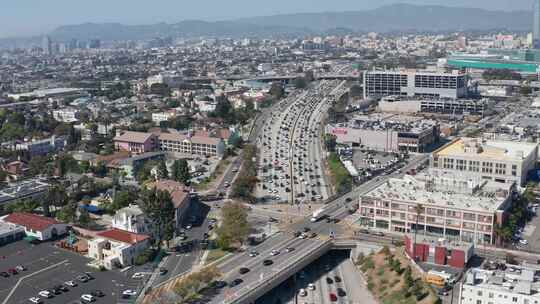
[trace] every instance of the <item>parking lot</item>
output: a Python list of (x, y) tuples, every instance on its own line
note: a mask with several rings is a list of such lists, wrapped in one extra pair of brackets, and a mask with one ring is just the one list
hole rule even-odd
[[(121, 295), (124, 290), (136, 290), (142, 282), (132, 279), (119, 271), (100, 271), (86, 265), (90, 260), (80, 255), (56, 247), (49, 243), (44, 243), (36, 245), (32, 245), (24, 241), (19, 241), (0, 248), (0, 272), (13, 268), (18, 265), (22, 265), (28, 269), (17, 274), (12, 274), (8, 277), (0, 277), (0, 304), (25, 303), (32, 303), (28, 300), (32, 297), (40, 297), (44, 303), (55, 303), (59, 304), (72, 303), (79, 303), (82, 294), (88, 294), (95, 289), (104, 292), (104, 297), (98, 297), (95, 303), (129, 303), (131, 299), (122, 299)], [(39, 291), (52, 289), (55, 285), (61, 285), (70, 280), (75, 281), (78, 286), (68, 287), (69, 291), (63, 292), (48, 299), (38, 296)], [(85, 283), (78, 281), (76, 276), (89, 272), (92, 279)]]

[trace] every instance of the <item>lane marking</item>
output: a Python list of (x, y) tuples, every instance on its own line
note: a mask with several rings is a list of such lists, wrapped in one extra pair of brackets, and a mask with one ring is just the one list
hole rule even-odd
[(61, 265), (69, 261), (68, 259), (65, 260), (59, 263), (51, 265), (47, 267), (30, 274), (27, 275), (20, 278), (9, 293), (2, 303), (2, 304), (6, 304), (9, 302), (8, 301), (15, 291), (24, 279), (25, 279), (43, 272)]

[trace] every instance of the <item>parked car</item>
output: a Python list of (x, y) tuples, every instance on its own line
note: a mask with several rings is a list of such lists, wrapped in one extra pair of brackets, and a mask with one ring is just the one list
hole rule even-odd
[(249, 268), (243, 267), (239, 269), (239, 273), (241, 274), (245, 274), (249, 272), (250, 270)]
[(90, 292), (91, 295), (95, 297), (102, 297), (106, 295), (100, 290), (94, 290)]
[(73, 287), (77, 286), (77, 283), (73, 281), (67, 281), (63, 283), (68, 286)]
[(49, 298), (53, 297), (53, 294), (49, 291), (47, 290), (43, 290), (39, 292), (38, 295), (44, 298)]
[(84, 301), (88, 302), (92, 302), (95, 301), (94, 295), (93, 297), (91, 294), (83, 294), (82, 296), (81, 294), (81, 299)]
[(39, 304), (43, 302), (39, 297), (33, 297), (29, 298), (29, 300), (30, 302), (35, 304)]

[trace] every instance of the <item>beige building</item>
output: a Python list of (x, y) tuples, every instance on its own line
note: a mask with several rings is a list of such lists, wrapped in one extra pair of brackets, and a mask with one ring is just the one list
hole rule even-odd
[(150, 246), (150, 238), (148, 235), (138, 234), (123, 230), (117, 229), (112, 229), (98, 233), (96, 238), (88, 241), (88, 256), (108, 269), (112, 269), (116, 267), (123, 267), (131, 265), (135, 262), (135, 258)]
[(223, 157), (225, 150), (225, 144), (220, 138), (201, 136), (191, 136), (178, 133), (161, 133), (159, 136), (159, 147), (161, 151), (172, 152), (186, 154), (190, 154), (215, 157)]
[(538, 156), (538, 144), (534, 143), (530, 143), (507, 141), (495, 141), (472, 138), (458, 138), (432, 153), (430, 159), (430, 167), (435, 170), (442, 171), (459, 172), (466, 174), (478, 176), (485, 180), (490, 180), (502, 183), (515, 183), (521, 187), (526, 183), (527, 175), (531, 170), (535, 169)]
[[(419, 234), (437, 237), (442, 237), (452, 240), (476, 243), (487, 243), (491, 244), (495, 241), (494, 232), (495, 223), (501, 224), (504, 212), (511, 204), (511, 192), (513, 185), (486, 181), (474, 176), (468, 177), (458, 174), (433, 172), (428, 174), (420, 174), (416, 176), (407, 175), (400, 179), (392, 178), (360, 197), (358, 212), (361, 226), (393, 232), (410, 233), (418, 229)], [(417, 222), (417, 211), (420, 211)]]

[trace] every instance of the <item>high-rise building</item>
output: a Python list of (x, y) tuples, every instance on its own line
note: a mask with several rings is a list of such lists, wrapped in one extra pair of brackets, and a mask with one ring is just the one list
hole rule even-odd
[(540, 49), (540, 0), (536, 0), (534, 1), (533, 12), (533, 47), (536, 49)]
[(44, 36), (42, 40), (42, 47), (44, 54), (51, 55), (52, 53), (52, 42), (49, 36)]

